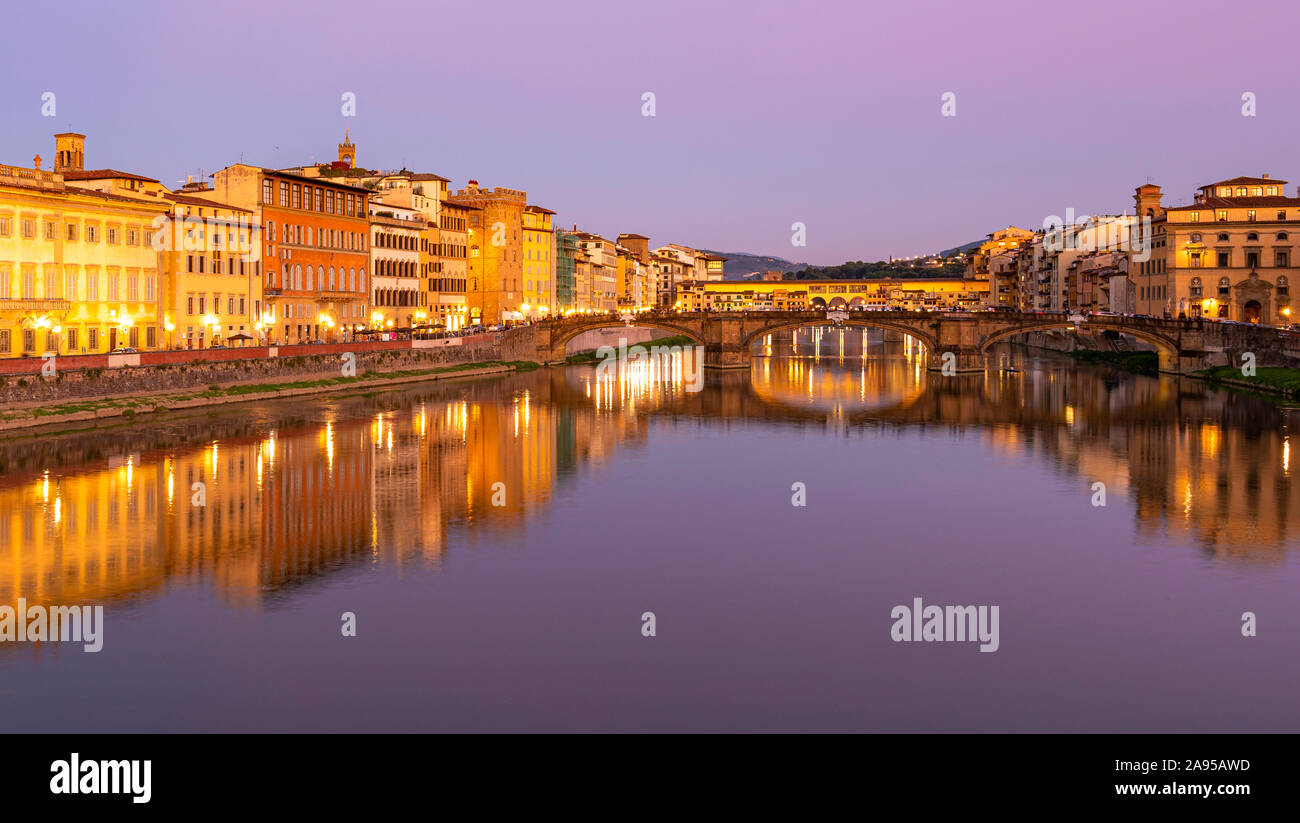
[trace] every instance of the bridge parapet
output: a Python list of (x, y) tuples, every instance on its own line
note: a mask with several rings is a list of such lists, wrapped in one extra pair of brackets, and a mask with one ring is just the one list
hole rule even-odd
[(982, 371), (987, 367), (987, 355), (992, 345), (1020, 334), (1053, 330), (1095, 332), (1111, 330), (1149, 342), (1157, 350), (1161, 372), (1184, 373), (1226, 363), (1240, 363), (1242, 353), (1253, 352), (1259, 365), (1300, 365), (1300, 334), (1270, 327), (1201, 320), (1166, 320), (1158, 318), (1093, 315), (1083, 317), (1061, 313), (862, 311), (844, 312), (742, 311), (714, 312), (650, 313), (628, 320), (615, 316), (576, 316), (551, 319), (508, 332), (504, 345), (504, 356), (547, 364), (564, 362), (568, 342), (587, 331), (624, 325), (659, 329), (670, 335), (684, 335), (705, 349), (706, 368), (748, 368), (753, 343), (762, 337), (783, 330), (818, 325), (845, 325), (886, 329), (913, 336), (927, 348), (930, 369), (961, 372)]

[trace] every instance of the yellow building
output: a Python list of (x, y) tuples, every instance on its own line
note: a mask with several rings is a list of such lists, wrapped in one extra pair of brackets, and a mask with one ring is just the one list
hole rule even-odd
[(685, 282), (679, 286), (676, 307), (679, 311), (778, 310), (825, 310), (848, 309), (901, 310), (973, 310), (985, 307), (989, 291), (989, 282), (957, 278), (883, 278), (870, 280), (700, 281)]
[(541, 319), (550, 315), (555, 307), (554, 287), (555, 257), (554, 230), (552, 224), (553, 211), (534, 205), (524, 207), (522, 218), (523, 238), (523, 302), (518, 309), (528, 319)]
[(262, 280), (260, 272), (260, 236), (253, 211), (180, 193), (163, 195), (172, 206), (171, 221), (158, 235), (163, 276), (163, 346), (169, 348), (200, 349), (217, 345), (232, 346), (256, 345), (262, 341)]
[[(142, 193), (133, 196), (77, 186), (65, 176), (86, 177), (81, 168), (84, 136), (70, 133), (57, 136), (62, 172), (42, 171), (39, 155), (31, 168), (0, 165), (0, 357), (39, 356), (49, 352), (61, 354), (102, 353), (121, 347), (153, 349), (161, 346), (159, 260), (153, 245), (155, 227), (171, 210), (170, 202)], [(108, 189), (135, 176), (117, 173)], [(146, 178), (135, 181), (144, 187)]]
[(1287, 181), (1266, 176), (1239, 177), (1202, 185), (1190, 205), (1162, 208), (1160, 186), (1146, 184), (1137, 188), (1134, 197), (1139, 218), (1150, 220), (1149, 256), (1144, 261), (1134, 255), (1127, 271), (1135, 292), (1137, 312), (1144, 314), (1210, 318), (1284, 325), (1293, 321), (1289, 279), (1300, 277), (1296, 243), (1300, 240), (1300, 197), (1286, 196)]

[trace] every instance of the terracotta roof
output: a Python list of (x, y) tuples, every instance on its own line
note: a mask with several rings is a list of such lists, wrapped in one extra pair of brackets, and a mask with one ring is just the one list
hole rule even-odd
[(0, 187), (21, 189), (41, 193), (64, 196), (71, 195), (86, 197), (90, 197), (118, 202), (136, 204), (144, 206), (165, 206), (162, 200), (153, 198), (121, 195), (104, 192), (94, 189), (75, 186), (67, 186), (61, 189), (29, 184), (8, 179), (0, 179)]
[(525, 205), (524, 211), (536, 213), (554, 214), (557, 213), (553, 211), (540, 206), (532, 205)]
[(232, 210), (251, 214), (252, 210), (198, 197), (175, 193), (165, 193), (162, 198), (175, 202), (179, 204)]
[(446, 178), (436, 174), (430, 173), (416, 173), (408, 175), (410, 180), (415, 181), (435, 180), (445, 182), (451, 182), (449, 178)]
[(1262, 197), (1234, 197), (1230, 198), (1208, 197), (1203, 202), (1194, 204), (1166, 208), (1167, 212), (1180, 211), (1200, 211), (1239, 208), (1258, 208), (1291, 207), (1300, 206), (1300, 198), (1296, 198), (1281, 196), (1264, 196)]
[(1203, 185), (1201, 189), (1209, 186), (1232, 185), (1277, 185), (1282, 186), (1287, 184), (1286, 180), (1262, 177), (1250, 177), (1243, 176)]
[(131, 173), (110, 169), (99, 169), (97, 170), (67, 170), (60, 172), (66, 180), (84, 180), (118, 178), (154, 183), (158, 183), (158, 180)]

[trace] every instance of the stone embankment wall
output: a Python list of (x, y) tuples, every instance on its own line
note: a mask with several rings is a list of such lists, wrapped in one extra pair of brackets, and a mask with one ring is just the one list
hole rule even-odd
[(315, 354), (309, 346), (292, 350), (281, 348), (279, 356), (241, 359), (204, 360), (183, 362), (72, 369), (55, 368), (54, 377), (29, 374), (0, 376), (0, 406), (18, 407), (26, 405), (106, 398), (114, 398), (224, 386), (290, 382), (342, 376), (347, 353), (355, 357), (355, 377), (370, 373), (428, 369), (463, 363), (502, 360), (500, 341), (489, 339), (447, 347), (349, 351), (346, 343), (331, 347), (341, 350)]

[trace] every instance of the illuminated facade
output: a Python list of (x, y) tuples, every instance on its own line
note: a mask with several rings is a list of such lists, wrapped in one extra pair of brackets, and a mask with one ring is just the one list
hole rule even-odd
[(522, 215), (524, 297), (520, 310), (527, 319), (541, 319), (550, 315), (555, 307), (555, 235), (552, 223), (553, 211), (534, 205), (527, 205)]
[(333, 178), (316, 178), (237, 163), (215, 173), (213, 190), (199, 195), (255, 212), (263, 231), (261, 250), (265, 309), (262, 319), (268, 342), (288, 344), (347, 339), (352, 331), (367, 326), (370, 287), (369, 254), (368, 191)]
[(160, 263), (163, 274), (163, 346), (169, 348), (199, 349), (216, 345), (239, 346), (257, 344), (261, 339), (262, 291), (259, 254), (260, 234), (253, 212), (181, 193), (163, 195), (172, 207), (170, 224), (162, 228)]
[(679, 287), (676, 308), (682, 311), (739, 311), (869, 309), (935, 310), (941, 311), (977, 310), (987, 303), (989, 282), (963, 279), (903, 279), (887, 278), (875, 280), (847, 280), (686, 282)]
[(468, 214), (468, 254), (466, 299), (470, 324), (490, 325), (524, 318), (519, 306), (524, 303), (522, 238), (524, 209), (527, 204), (527, 192), (499, 187), (491, 189), (480, 188), (477, 181), (471, 179), (465, 188), (448, 196), (448, 202), (477, 207)]
[(1296, 259), (1297, 242), (1300, 238), (1300, 197), (1286, 197), (1286, 181), (1265, 177), (1238, 177), (1201, 186), (1192, 205), (1162, 208), (1160, 187), (1149, 184), (1139, 187), (1134, 194), (1139, 215), (1152, 219), (1151, 259), (1129, 265), (1139, 313), (1281, 324), (1293, 322), (1290, 282), (1300, 274)]
[[(104, 353), (120, 347), (155, 349), (162, 346), (159, 257), (153, 246), (154, 225), (169, 213), (171, 204), (150, 193), (160, 190), (157, 181), (111, 170), (87, 173), (81, 169), (84, 136), (66, 132), (56, 139), (61, 171), (41, 170), (38, 156), (32, 168), (0, 166), (0, 357), (40, 356), (48, 352), (59, 354)], [(113, 191), (119, 185), (131, 192), (130, 196)]]

